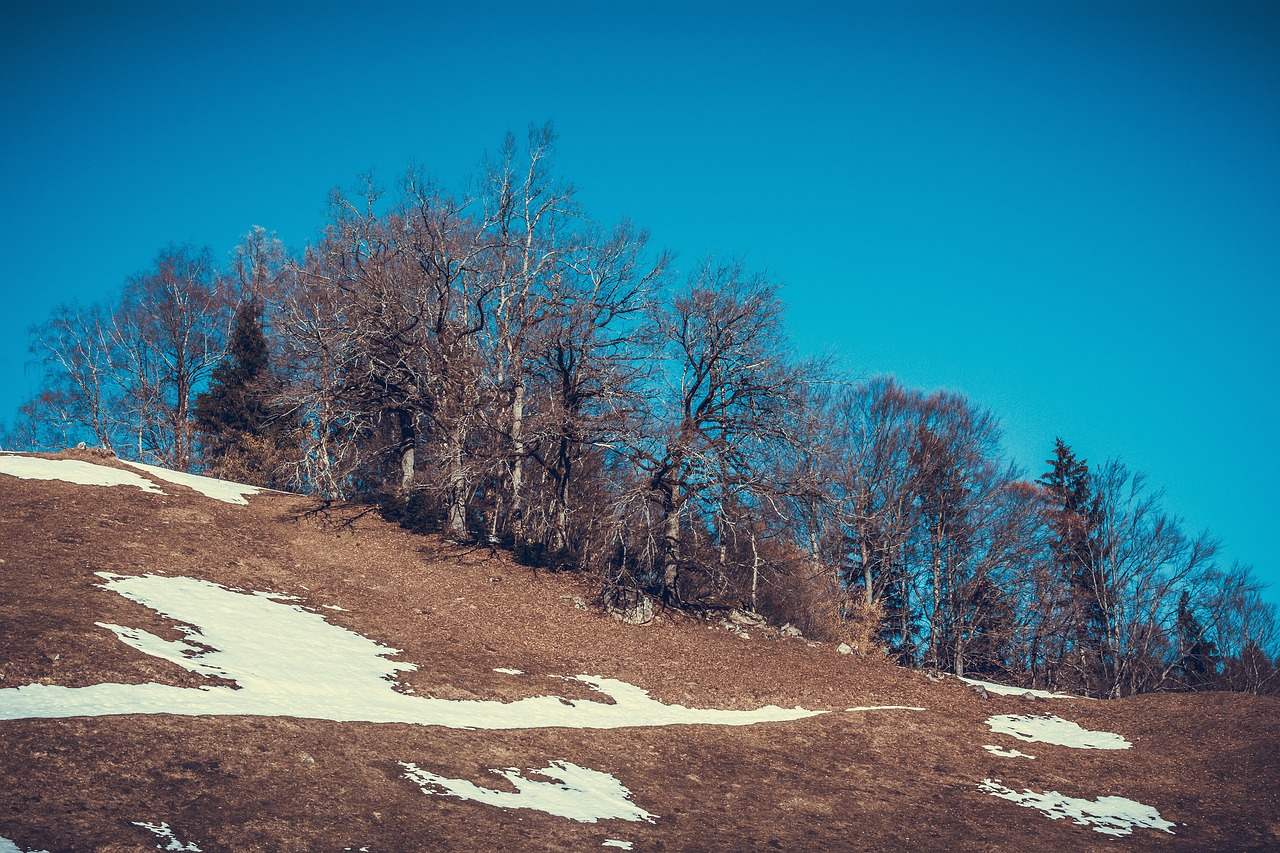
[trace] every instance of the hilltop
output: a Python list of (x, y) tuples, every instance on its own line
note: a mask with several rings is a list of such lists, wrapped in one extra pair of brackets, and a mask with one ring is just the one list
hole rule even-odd
[[(71, 450), (55, 456), (0, 456), (0, 805), (0, 851), (585, 849), (1258, 850), (1280, 847), (1280, 699), (1223, 693), (1159, 694), (1109, 701), (981, 693), (956, 678), (910, 671), (758, 626), (735, 632), (670, 611), (644, 626), (622, 624), (598, 606), (595, 589), (579, 575), (533, 572), (498, 551), (409, 534), (360, 506), (231, 486)], [(1058, 792), (1057, 817), (1093, 800), (1093, 822), (1054, 818), (1018, 803)]]

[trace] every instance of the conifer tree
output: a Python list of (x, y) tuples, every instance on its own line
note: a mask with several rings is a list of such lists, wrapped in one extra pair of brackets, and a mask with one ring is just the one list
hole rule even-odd
[(278, 468), (288, 443), (292, 422), (273, 402), (279, 385), (271, 370), (269, 348), (263, 326), (261, 306), (255, 298), (249, 298), (237, 306), (227, 355), (214, 369), (208, 389), (197, 397), (194, 413), (197, 429), (201, 435), (206, 468), (216, 475), (243, 480), (256, 485), (281, 486)]
[(1181, 594), (1177, 610), (1176, 629), (1177, 652), (1180, 656), (1176, 668), (1179, 678), (1187, 689), (1198, 689), (1211, 681), (1217, 673), (1218, 656), (1216, 644), (1208, 638), (1202, 625), (1191, 610), (1189, 593), (1185, 589)]
[(1106, 626), (1102, 603), (1106, 595), (1105, 581), (1100, 572), (1095, 533), (1100, 509), (1097, 498), (1093, 493), (1089, 468), (1086, 461), (1077, 459), (1073, 451), (1059, 438), (1055, 438), (1054, 457), (1045, 462), (1051, 467), (1038, 481), (1045, 489), (1049, 498), (1049, 526), (1051, 533), (1051, 548), (1068, 591), (1068, 599), (1064, 602), (1068, 620), (1068, 631), (1063, 634), (1062, 656), (1072, 651), (1085, 680), (1089, 680), (1104, 645)]

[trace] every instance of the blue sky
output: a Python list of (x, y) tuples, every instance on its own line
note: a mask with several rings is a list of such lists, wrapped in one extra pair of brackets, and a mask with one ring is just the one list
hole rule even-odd
[(1280, 417), (1277, 287), (1280, 283), (1280, 4), (1163, 2), (595, 3), (238, 4), (226, 3), (30, 4), (0, 17), (0, 244), (5, 262), (0, 268), (0, 419), (7, 419), (31, 388), (25, 333), (60, 301), (103, 299), (172, 240), (208, 245), (222, 258), (250, 226), (260, 224), (300, 247), (322, 224), (326, 191), (371, 168), (390, 183), (412, 159), (451, 184), (473, 169), (507, 132), (552, 119), (560, 135), (558, 166), (599, 220), (630, 216), (687, 265), (709, 252), (736, 255), (784, 280), (792, 331), (802, 349), (838, 352), (855, 372), (892, 372), (912, 387), (958, 389), (1002, 418), (1009, 453), (1038, 474), (1058, 434), (1092, 462), (1118, 455), (1167, 490), (1169, 508), (1225, 539), (1226, 553), (1280, 583), (1275, 547), (1280, 463), (1271, 445)]

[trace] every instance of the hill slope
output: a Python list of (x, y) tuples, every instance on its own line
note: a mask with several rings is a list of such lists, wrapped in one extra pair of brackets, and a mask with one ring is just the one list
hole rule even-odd
[(412, 536), (352, 506), (328, 505), (296, 496), (217, 489), (73, 451), (54, 458), (0, 456), (0, 835), (0, 850), (203, 850), (674, 849), (1025, 850), (1094, 849), (1274, 849), (1280, 845), (1280, 700), (1223, 694), (1156, 695), (1111, 702), (979, 695), (970, 687), (751, 628), (750, 639), (671, 616), (644, 627), (627, 626), (590, 607), (591, 592), (572, 576), (533, 574), (499, 554)]

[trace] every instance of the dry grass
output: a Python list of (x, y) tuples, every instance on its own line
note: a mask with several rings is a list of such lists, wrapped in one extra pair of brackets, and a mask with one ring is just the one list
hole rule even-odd
[[(1280, 848), (1280, 701), (1224, 694), (1146, 696), (1115, 702), (982, 699), (952, 678), (936, 684), (870, 656), (837, 655), (832, 647), (752, 633), (751, 640), (670, 615), (636, 628), (572, 604), (591, 595), (571, 575), (532, 575), (503, 556), (412, 536), (350, 506), (327, 506), (282, 494), (253, 497), (248, 508), (221, 504), (170, 485), (165, 496), (0, 477), (0, 688), (39, 683), (79, 686), (106, 681), (192, 685), (200, 679), (124, 646), (94, 622), (125, 623), (176, 639), (174, 628), (152, 612), (98, 587), (94, 571), (179, 573), (242, 588), (290, 593), (313, 605), (340, 605), (325, 618), (398, 649), (421, 668), (402, 679), (420, 695), (511, 700), (538, 693), (588, 698), (586, 687), (552, 677), (588, 673), (637, 683), (665, 702), (731, 708), (798, 704), (832, 713), (798, 722), (735, 728), (703, 726), (654, 729), (471, 731), (404, 725), (346, 724), (291, 718), (145, 716), (0, 722), (0, 834), (28, 850), (155, 850), (158, 840), (132, 822), (168, 822), (179, 838), (205, 850), (584, 850), (611, 838), (631, 840), (637, 850), (1051, 850), (1074, 849), (1262, 850)], [(653, 825), (612, 820), (591, 824), (423, 794), (400, 774), (399, 760), (496, 788), (492, 767), (542, 768), (554, 759), (613, 773), (658, 820)], [(1176, 836), (1144, 830), (1117, 840), (980, 793), (975, 786), (988, 776), (1016, 789), (1056, 790), (1074, 796), (1122, 795), (1154, 806), (1178, 825)], [(1045, 713), (1125, 735), (1136, 746), (1125, 752), (1093, 752), (1017, 743), (1037, 760), (996, 758), (980, 747), (999, 742), (983, 724), (991, 713)], [(849, 706), (922, 705), (926, 712), (846, 713)], [(496, 674), (493, 667), (521, 668), (522, 679)]]

